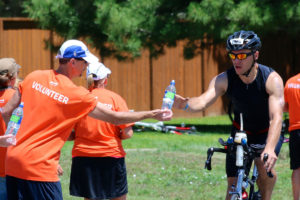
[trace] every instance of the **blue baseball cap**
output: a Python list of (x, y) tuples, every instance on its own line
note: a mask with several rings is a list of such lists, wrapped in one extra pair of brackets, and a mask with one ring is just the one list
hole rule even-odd
[(73, 40), (68, 40), (64, 42), (60, 48), (56, 58), (81, 58), (85, 60), (89, 63), (99, 62), (98, 61), (99, 59), (89, 51), (86, 45), (82, 42), (81, 41), (72, 39)]

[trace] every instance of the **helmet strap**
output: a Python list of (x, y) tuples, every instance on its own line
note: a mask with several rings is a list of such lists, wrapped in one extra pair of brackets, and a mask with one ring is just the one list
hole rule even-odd
[(256, 62), (256, 58), (255, 60), (254, 55), (253, 53), (253, 61), (251, 67), (243, 74), (241, 74), (247, 77), (249, 77), (250, 73)]

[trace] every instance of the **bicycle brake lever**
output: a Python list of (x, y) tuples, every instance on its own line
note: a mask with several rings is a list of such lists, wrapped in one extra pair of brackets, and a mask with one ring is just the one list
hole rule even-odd
[(222, 146), (226, 146), (228, 144), (221, 138), (220, 137), (218, 141)]
[(205, 165), (205, 169), (209, 170), (210, 172), (211, 168), (211, 162), (207, 160), (206, 159)]
[(207, 152), (207, 160), (205, 162), (205, 169), (209, 170), (213, 169), (211, 167), (211, 158), (213, 154), (214, 150), (213, 151), (213, 147), (212, 147), (208, 149)]
[[(264, 164), (268, 159), (268, 155), (269, 154), (265, 153), (263, 158)], [(273, 178), (273, 175), (271, 171), (267, 172), (268, 177)]]

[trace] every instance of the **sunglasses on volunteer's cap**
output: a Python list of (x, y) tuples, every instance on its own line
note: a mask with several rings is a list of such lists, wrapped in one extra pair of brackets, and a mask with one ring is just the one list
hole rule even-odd
[(241, 53), (235, 54), (231, 52), (227, 54), (229, 55), (229, 57), (233, 60), (237, 59), (236, 58), (240, 60), (244, 60), (245, 59), (249, 56), (254, 54), (254, 52), (245, 53)]
[(84, 64), (89, 64), (87, 61), (82, 58), (75, 58), (75, 60), (84, 61), (86, 63)]

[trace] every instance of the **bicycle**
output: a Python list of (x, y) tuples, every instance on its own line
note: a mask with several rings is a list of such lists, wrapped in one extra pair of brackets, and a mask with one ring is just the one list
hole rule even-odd
[[(205, 163), (205, 169), (212, 170), (211, 163), (211, 159), (214, 152), (219, 152), (223, 153), (232, 154), (236, 153), (236, 165), (238, 169), (237, 178), (236, 184), (232, 186), (232, 191), (228, 192), (231, 196), (231, 200), (260, 200), (261, 198), (259, 191), (255, 191), (255, 184), (258, 177), (258, 171), (256, 165), (254, 164), (251, 178), (249, 178), (250, 171), (252, 163), (255, 157), (260, 157), (260, 152), (264, 149), (264, 145), (252, 145), (248, 146), (247, 141), (247, 136), (243, 129), (242, 114), (241, 117), (241, 127), (240, 131), (236, 133), (235, 138), (229, 137), (226, 142), (221, 138), (219, 138), (219, 143), (225, 148), (210, 147), (207, 152), (207, 159)], [(263, 159), (265, 163), (268, 158), (268, 155), (266, 153)], [(272, 178), (273, 176), (272, 172), (267, 172), (268, 176)], [(250, 184), (249, 194), (247, 193), (247, 189)]]
[(157, 131), (165, 133), (172, 133), (180, 135), (185, 134), (196, 134), (197, 132), (195, 126), (187, 127), (183, 124), (180, 126), (166, 125), (161, 121), (154, 123), (147, 122), (143, 122), (139, 121), (140, 122), (135, 122), (134, 127), (134, 131), (140, 132), (149, 130), (150, 131)]

